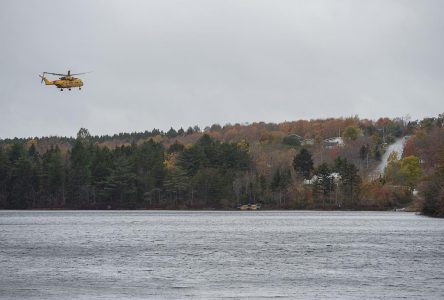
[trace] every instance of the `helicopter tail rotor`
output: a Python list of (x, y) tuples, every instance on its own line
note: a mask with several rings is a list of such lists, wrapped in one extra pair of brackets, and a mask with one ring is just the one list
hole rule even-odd
[(45, 82), (45, 85), (53, 85), (54, 83), (48, 80), (45, 76), (46, 73), (47, 75), (47, 72), (43, 72), (43, 74), (38, 76), (41, 77), (41, 83)]

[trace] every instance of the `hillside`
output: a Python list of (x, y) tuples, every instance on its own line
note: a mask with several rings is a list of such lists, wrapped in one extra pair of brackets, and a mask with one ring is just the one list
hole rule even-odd
[[(388, 209), (410, 205), (414, 197), (412, 191), (417, 187), (422, 191), (416, 202), (422, 199), (428, 203), (440, 195), (429, 191), (431, 182), (438, 180), (442, 161), (439, 154), (444, 144), (434, 142), (443, 140), (443, 115), (418, 121), (383, 118), (374, 121), (355, 117), (291, 121), (293, 122), (213, 125), (202, 130), (197, 126), (186, 129), (171, 129), (165, 132), (155, 129), (151, 131), (118, 134), (111, 136), (93, 136), (85, 129), (81, 129), (76, 138), (64, 137), (21, 138), (0, 140), (0, 208), (10, 208), (206, 208), (229, 209), (243, 203), (260, 202), (267, 208), (330, 209)], [(403, 157), (393, 157), (384, 174), (375, 177), (373, 173), (388, 145), (403, 136), (409, 136)], [(442, 214), (433, 212), (438, 204), (424, 212), (434, 215)], [(416, 172), (413, 179), (406, 180), (410, 175), (405, 173)], [(415, 160), (421, 172), (415, 170)]]

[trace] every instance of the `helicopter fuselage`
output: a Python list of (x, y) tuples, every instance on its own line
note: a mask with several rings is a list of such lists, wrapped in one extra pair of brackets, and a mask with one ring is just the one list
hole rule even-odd
[[(82, 89), (80, 88), (84, 85), (81, 79), (74, 77), (74, 75), (81, 75), (86, 74), (91, 72), (78, 73), (74, 74), (69, 71), (71, 70), (68, 70), (67, 74), (57, 73), (47, 72), (43, 72), (43, 74), (38, 76), (42, 79), (41, 82), (45, 82), (45, 85), (54, 85), (62, 91), (65, 87), (66, 88), (71, 91), (71, 88), (79, 88), (80, 91)], [(49, 80), (44, 76), (47, 74), (58, 76), (62, 76), (58, 79), (53, 81)]]
[(48, 80), (45, 76), (39, 75), (45, 83), (45, 85), (54, 85), (62, 90), (65, 88), (69, 89), (78, 87), (80, 90), (83, 85), (83, 83), (81, 79), (70, 76), (65, 76), (60, 78), (60, 79), (52, 81)]
[(82, 79), (74, 78), (72, 79), (61, 79), (52, 81), (53, 84), (57, 86), (57, 88), (67, 88), (82, 87), (83, 85)]

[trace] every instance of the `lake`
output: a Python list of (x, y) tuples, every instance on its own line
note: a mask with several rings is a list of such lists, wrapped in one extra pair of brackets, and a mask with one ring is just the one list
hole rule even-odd
[(444, 219), (434, 219), (409, 213), (395, 212), (246, 211), (0, 211), (0, 299), (258, 299), (278, 298), (287, 299), (354, 299), (361, 298), (384, 299), (405, 298), (444, 299)]

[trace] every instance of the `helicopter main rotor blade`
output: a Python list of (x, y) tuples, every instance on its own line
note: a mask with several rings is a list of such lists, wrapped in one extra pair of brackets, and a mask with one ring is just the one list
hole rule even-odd
[(91, 73), (93, 72), (91, 71), (87, 72), (79, 73), (69, 74), (72, 76), (77, 75), (81, 75)]
[(67, 74), (54, 73), (48, 72), (44, 72), (44, 74), (49, 74), (59, 76), (67, 76)]
[(49, 72), (43, 72), (43, 74), (49, 74), (57, 76), (66, 76), (64, 77), (70, 76), (81, 75), (91, 73), (93, 72), (91, 71), (87, 72), (79, 73), (72, 73), (68, 72), (68, 74), (55, 73)]

